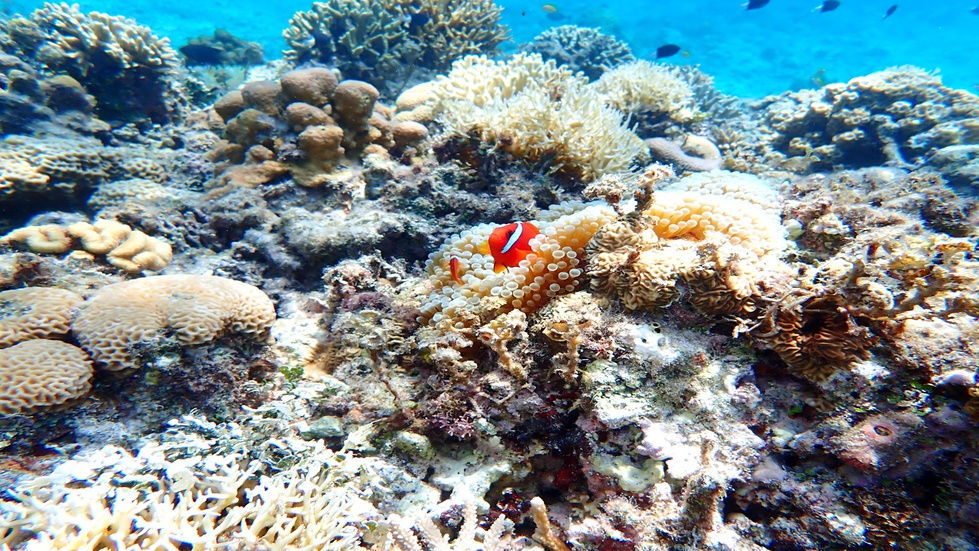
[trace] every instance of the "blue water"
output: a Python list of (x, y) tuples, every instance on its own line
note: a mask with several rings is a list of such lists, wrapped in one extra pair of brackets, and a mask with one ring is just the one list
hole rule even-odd
[[(689, 57), (675, 56), (670, 62), (696, 64), (716, 79), (717, 86), (725, 92), (747, 97), (756, 97), (806, 85), (812, 76), (824, 68), (827, 81), (844, 80), (895, 65), (912, 64), (930, 70), (939, 69), (947, 85), (974, 90), (979, 81), (979, 57), (971, 53), (979, 50), (979, 16), (969, 13), (979, 0), (915, 0), (899, 2), (899, 9), (887, 20), (880, 19), (893, 0), (843, 0), (840, 8), (830, 13), (813, 12), (821, 0), (773, 0), (763, 9), (747, 11), (741, 5), (747, 0), (627, 0), (596, 2), (561, 0), (555, 2), (560, 20), (549, 18), (538, 2), (497, 0), (505, 8), (504, 22), (511, 27), (515, 43), (528, 41), (547, 27), (565, 24), (597, 26), (629, 43), (637, 57), (644, 57), (664, 43), (676, 43), (690, 53)], [(269, 58), (279, 57), (283, 44), (281, 32), (294, 12), (310, 9), (311, 1), (265, 2), (234, 0), (152, 2), (148, 0), (101, 0), (80, 2), (81, 8), (132, 17), (180, 46), (189, 38), (213, 32), (216, 25), (263, 45)], [(26, 13), (42, 3), (10, 0), (7, 10)]]

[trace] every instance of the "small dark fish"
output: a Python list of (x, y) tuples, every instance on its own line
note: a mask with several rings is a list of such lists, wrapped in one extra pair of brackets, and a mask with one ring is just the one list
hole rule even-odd
[(830, 12), (836, 9), (840, 6), (841, 2), (836, 0), (825, 0), (820, 7), (817, 8), (820, 13)]
[(328, 51), (332, 45), (332, 37), (328, 34), (321, 31), (314, 30), (312, 32), (313, 44), (314, 48), (320, 51)]
[(747, 10), (751, 10), (763, 8), (770, 3), (770, 0), (749, 0), (745, 6)]
[(205, 44), (188, 44), (179, 48), (179, 50), (187, 59), (189, 65), (219, 65), (224, 61), (225, 51), (221, 48)]
[(680, 52), (681, 49), (680, 46), (673, 44), (667, 44), (657, 48), (656, 53), (656, 59), (666, 58), (675, 55)]
[(889, 7), (885, 13), (885, 14), (882, 19), (886, 19), (892, 15), (894, 14), (898, 7), (898, 4), (895, 4), (890, 7)]
[(408, 16), (408, 33), (413, 34), (419, 30), (432, 19), (431, 16), (425, 13), (419, 12)]

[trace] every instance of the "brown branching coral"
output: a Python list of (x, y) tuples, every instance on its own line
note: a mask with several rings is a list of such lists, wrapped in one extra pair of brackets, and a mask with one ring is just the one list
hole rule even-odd
[(795, 373), (816, 380), (826, 379), (839, 370), (847, 369), (855, 363), (870, 358), (870, 348), (876, 344), (877, 340), (868, 327), (861, 325), (849, 310), (846, 303), (838, 293), (828, 292), (821, 295), (808, 294), (787, 304), (772, 305), (764, 314), (762, 327), (752, 335), (777, 353)]

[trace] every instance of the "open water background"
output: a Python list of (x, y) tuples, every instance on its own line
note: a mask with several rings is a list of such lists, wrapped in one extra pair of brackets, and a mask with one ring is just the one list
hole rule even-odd
[[(748, 0), (635, 0), (601, 1), (566, 0), (553, 2), (559, 13), (550, 16), (541, 9), (543, 2), (496, 0), (505, 9), (504, 22), (510, 26), (515, 42), (506, 46), (511, 49), (549, 27), (565, 24), (599, 27), (629, 43), (637, 57), (649, 57), (660, 44), (676, 43), (690, 54), (671, 57), (668, 62), (700, 65), (723, 91), (745, 97), (756, 97), (804, 87), (815, 87), (811, 77), (821, 73), (826, 82), (840, 81), (893, 66), (909, 64), (940, 71), (947, 85), (976, 91), (979, 75), (979, 16), (969, 12), (979, 0), (908, 0), (900, 2), (896, 13), (885, 21), (881, 17), (894, 0), (843, 0), (839, 9), (828, 13), (813, 12), (821, 0), (773, 0), (763, 9), (748, 11), (741, 5)], [(199, 34), (210, 34), (217, 26), (264, 45), (267, 59), (280, 57), (284, 44), (280, 35), (294, 12), (310, 9), (311, 1), (195, 0), (97, 0), (81, 2), (80, 8), (133, 17), (159, 35), (169, 36), (175, 48)], [(27, 13), (43, 3), (21, 0), (3, 0), (6, 11)]]

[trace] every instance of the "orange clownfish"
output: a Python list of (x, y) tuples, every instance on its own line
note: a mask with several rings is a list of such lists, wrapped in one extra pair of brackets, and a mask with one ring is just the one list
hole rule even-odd
[(463, 282), (459, 276), (460, 262), (459, 257), (452, 255), (450, 258), (448, 263), (451, 277), (458, 285), (463, 285)]
[(519, 222), (497, 228), (489, 235), (488, 242), (490, 253), (494, 259), (494, 271), (499, 273), (511, 267), (515, 267), (532, 252), (529, 241), (540, 233), (537, 227), (527, 222)]

